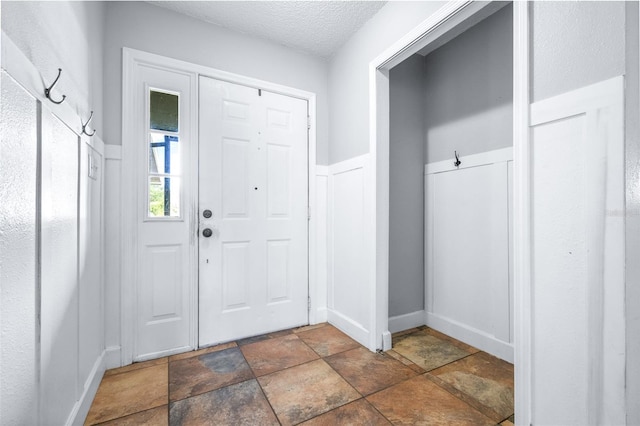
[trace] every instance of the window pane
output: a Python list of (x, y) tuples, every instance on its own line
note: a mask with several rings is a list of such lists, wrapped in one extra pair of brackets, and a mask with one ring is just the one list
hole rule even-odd
[(151, 90), (150, 93), (150, 128), (155, 130), (179, 132), (178, 95), (170, 94)]
[(149, 178), (149, 217), (180, 217), (180, 179), (175, 177), (153, 176)]
[(149, 173), (172, 174), (180, 174), (181, 170), (180, 144), (178, 136), (171, 136), (154, 133), (150, 133), (149, 158)]

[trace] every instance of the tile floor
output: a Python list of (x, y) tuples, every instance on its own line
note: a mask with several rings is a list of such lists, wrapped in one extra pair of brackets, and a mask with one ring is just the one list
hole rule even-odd
[(106, 371), (86, 420), (85, 425), (295, 425), (498, 425), (513, 425), (513, 366), (474, 348), (426, 327), (421, 327), (393, 335), (393, 349), (383, 354), (372, 353), (332, 326), (322, 324), (246, 339), (205, 349)]

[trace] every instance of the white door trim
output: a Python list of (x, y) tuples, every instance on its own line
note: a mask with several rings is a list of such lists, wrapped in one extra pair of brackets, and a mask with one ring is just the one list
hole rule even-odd
[[(134, 135), (135, 117), (139, 115), (134, 112), (133, 87), (135, 79), (136, 67), (141, 64), (179, 72), (205, 76), (237, 84), (258, 88), (292, 97), (308, 100), (308, 113), (310, 120), (308, 156), (309, 190), (308, 194), (311, 217), (309, 224), (309, 295), (317, 294), (316, 271), (316, 195), (315, 173), (316, 157), (316, 94), (302, 90), (175, 59), (124, 47), (123, 52), (122, 116), (122, 186), (121, 190), (122, 206), (138, 206), (136, 198), (136, 188), (125, 183), (135, 181), (137, 163)], [(135, 291), (138, 237), (136, 221), (138, 212), (134, 209), (122, 209), (121, 248), (121, 365), (132, 364), (134, 337), (136, 296)], [(195, 284), (191, 305), (193, 346), (197, 347), (197, 280)], [(196, 82), (195, 93), (192, 97), (193, 112), (198, 110), (198, 90)], [(309, 312), (309, 320), (313, 325), (318, 319), (315, 309)], [(193, 114), (193, 129), (198, 129), (197, 114)], [(197, 266), (197, 251), (193, 250), (192, 264)], [(197, 231), (197, 222), (194, 217), (192, 232), (194, 236)], [(194, 146), (198, 146), (198, 136), (192, 138)]]
[(514, 140), (513, 185), (513, 260), (514, 274), (513, 278), (514, 300), (514, 341), (515, 423), (529, 425), (531, 421), (531, 392), (532, 376), (531, 343), (531, 266), (531, 227), (530, 204), (531, 196), (529, 108), (530, 55), (529, 48), (529, 2), (513, 2), (513, 136)]
[[(435, 13), (401, 38), (369, 64), (369, 82), (370, 108), (369, 123), (371, 167), (367, 188), (372, 192), (375, 208), (372, 213), (369, 232), (371, 240), (369, 253), (367, 253), (370, 273), (369, 281), (372, 312), (370, 320), (371, 334), (369, 349), (390, 349), (390, 339), (382, 338), (389, 335), (388, 318), (389, 195), (389, 69), (428, 45), (437, 46), (436, 41), (444, 36), (448, 38), (469, 28), (469, 23), (480, 20), (500, 6), (493, 2), (450, 1)], [(531, 381), (529, 357), (530, 337), (530, 296), (528, 292), (529, 250), (528, 210), (529, 190), (529, 171), (522, 166), (529, 163), (528, 135), (529, 107), (528, 91), (529, 83), (528, 4), (524, 2), (513, 2), (513, 29), (514, 139), (515, 207), (514, 226), (515, 232), (514, 261), (515, 313), (516, 415), (517, 424), (529, 424), (530, 403), (529, 390)]]

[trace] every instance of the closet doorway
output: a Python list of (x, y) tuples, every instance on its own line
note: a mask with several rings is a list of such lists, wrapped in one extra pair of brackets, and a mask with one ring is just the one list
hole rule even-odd
[[(625, 331), (625, 267), (625, 222), (619, 212), (624, 211), (625, 190), (624, 169), (624, 76), (619, 76), (530, 103), (529, 54), (529, 3), (513, 2), (513, 154), (489, 158), (481, 152), (465, 157), (454, 148), (454, 156), (444, 160), (444, 168), (427, 167), (425, 190), (433, 195), (432, 203), (445, 202), (431, 209), (437, 216), (438, 210), (461, 204), (488, 217), (493, 210), (491, 203), (504, 204), (504, 184), (499, 195), (478, 197), (473, 194), (456, 197), (456, 189), (462, 185), (484, 189), (492, 181), (504, 180), (505, 167), (495, 165), (506, 161), (507, 199), (513, 199), (513, 273), (513, 334), (513, 353), (515, 372), (515, 423), (614, 424), (624, 423)], [(426, 47), (437, 49), (505, 6), (501, 3), (451, 2), (370, 63), (371, 89), (371, 153), (375, 170), (372, 174), (375, 184), (375, 254), (370, 257), (375, 278), (371, 289), (376, 304), (371, 326), (385, 350), (392, 346), (389, 330), (390, 190), (390, 75), (395, 67)], [(453, 214), (439, 223), (446, 232), (443, 238), (426, 235), (426, 239), (446, 247), (442, 254), (471, 232), (480, 235), (486, 231), (476, 223), (464, 230)], [(464, 287), (440, 309), (440, 314), (456, 312), (456, 299), (466, 296)], [(445, 263), (442, 275), (464, 278), (463, 266)], [(509, 158), (513, 158), (513, 191), (508, 190)], [(470, 179), (467, 172), (480, 172), (484, 168), (484, 178)], [(491, 252), (495, 251), (492, 242), (479, 245)], [(495, 178), (491, 169), (499, 170), (500, 179)], [(470, 164), (479, 170), (462, 169)], [(506, 152), (497, 147), (492, 153)], [(504, 229), (502, 212), (499, 224)], [(427, 196), (425, 213), (429, 215)], [(433, 304), (439, 303), (437, 292)]]
[(389, 329), (393, 333), (417, 326), (426, 325), (509, 362), (513, 363), (513, 293), (511, 236), (513, 141), (513, 9), (510, 3), (500, 3), (502, 7), (434, 50), (430, 44), (389, 70), (389, 206)]

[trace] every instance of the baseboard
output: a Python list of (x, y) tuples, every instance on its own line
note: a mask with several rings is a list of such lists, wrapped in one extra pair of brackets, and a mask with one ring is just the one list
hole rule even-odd
[(74, 406), (74, 408), (67, 422), (68, 425), (80, 426), (84, 424), (86, 418), (106, 369), (105, 361), (106, 357), (106, 351), (105, 349), (96, 360), (89, 376), (84, 386), (84, 390), (78, 402)]
[(122, 366), (121, 353), (121, 346), (112, 346), (105, 349), (105, 363), (106, 369), (118, 368)]
[(390, 317), (388, 323), (389, 330), (392, 334), (401, 331), (402, 331), (420, 326), (425, 325), (425, 310), (420, 310), (406, 314)]
[(342, 331), (350, 337), (371, 350), (375, 350), (380, 348), (370, 348), (370, 332), (363, 327), (358, 323), (338, 312), (330, 309), (328, 309), (327, 313), (329, 323)]
[(512, 344), (498, 340), (498, 339), (481, 331), (438, 315), (427, 312), (425, 316), (426, 325), (438, 331), (475, 347), (481, 350), (511, 363), (514, 363), (514, 348)]

